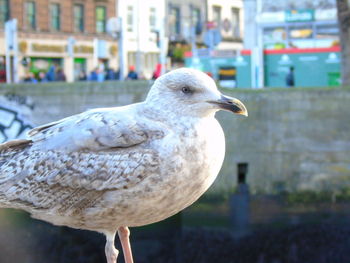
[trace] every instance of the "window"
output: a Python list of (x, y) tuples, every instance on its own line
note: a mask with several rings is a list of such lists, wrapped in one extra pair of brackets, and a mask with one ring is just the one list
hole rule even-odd
[(213, 21), (215, 22), (215, 26), (218, 28), (222, 27), (221, 26), (221, 7), (217, 6), (213, 6)]
[(176, 34), (180, 34), (180, 11), (179, 7), (170, 6), (169, 23), (169, 30), (170, 34), (174, 35)]
[(150, 10), (149, 18), (150, 30), (152, 32), (156, 31), (157, 27), (156, 29), (156, 9), (153, 7), (151, 7)]
[(197, 26), (201, 19), (200, 16), (200, 9), (198, 8), (192, 8), (191, 20), (192, 26)]
[(5, 22), (9, 19), (9, 0), (0, 0), (0, 27), (4, 27)]
[(127, 9), (127, 31), (129, 32), (133, 32), (134, 30), (134, 18), (133, 11), (134, 13), (133, 6), (128, 6)]
[(235, 8), (233, 8), (232, 11), (232, 27), (233, 37), (235, 38), (239, 38), (241, 37), (240, 32), (240, 24), (239, 9)]
[(106, 7), (99, 6), (97, 7), (96, 8), (96, 32), (99, 33), (105, 33), (106, 31)]
[(314, 36), (318, 39), (329, 39), (338, 40), (339, 38), (339, 29), (337, 26), (337, 25), (328, 24), (326, 25), (318, 25), (316, 29), (316, 36)]
[(291, 26), (289, 29), (289, 38), (292, 39), (309, 39), (313, 38), (313, 30), (311, 26), (311, 25), (309, 26)]
[(191, 26), (194, 27), (195, 27), (195, 32), (197, 35), (201, 34), (202, 29), (201, 26), (201, 13), (199, 8), (195, 8), (193, 7), (191, 11)]
[(283, 27), (278, 27), (274, 28), (265, 28), (263, 32), (263, 36), (264, 46), (265, 49), (277, 49), (286, 48), (286, 38), (287, 34), (285, 28)]
[(75, 4), (74, 7), (74, 11), (73, 9), (74, 15), (74, 31), (77, 32), (83, 32), (84, 30), (84, 6), (81, 4)]
[(60, 29), (60, 5), (56, 3), (54, 3), (50, 5), (50, 9), (51, 23), (51, 29), (55, 31), (59, 31)]
[(25, 5), (25, 16), (27, 29), (30, 29), (35, 30), (36, 28), (36, 9), (35, 2), (26, 2)]

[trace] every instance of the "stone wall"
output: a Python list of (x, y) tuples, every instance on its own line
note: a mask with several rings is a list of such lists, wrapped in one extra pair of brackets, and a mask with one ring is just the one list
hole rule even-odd
[[(285, 191), (313, 190), (322, 191), (335, 191), (348, 187), (350, 183), (350, 89), (280, 89), (258, 90), (222, 90), (227, 94), (240, 99), (245, 103), (249, 111), (249, 118), (235, 116), (227, 112), (219, 112), (218, 117), (225, 131), (227, 144), (225, 163), (218, 178), (209, 193), (231, 193), (237, 184), (237, 163), (248, 163), (248, 173), (246, 179), (253, 193), (277, 193)], [(119, 82), (64, 84), (60, 83), (29, 85), (0, 86), (0, 107), (2, 99), (18, 97), (17, 105), (24, 101), (30, 101), (30, 108), (31, 114), (26, 113), (26, 119), (35, 126), (52, 121), (96, 107), (107, 107), (127, 104), (143, 100), (151, 84), (150, 82)], [(22, 108), (18, 106), (20, 112)]]

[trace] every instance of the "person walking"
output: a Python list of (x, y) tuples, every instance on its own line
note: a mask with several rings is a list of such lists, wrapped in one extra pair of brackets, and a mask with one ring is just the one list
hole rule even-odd
[(287, 87), (294, 87), (295, 85), (294, 71), (294, 67), (290, 67), (289, 70), (289, 71), (286, 76), (286, 83)]

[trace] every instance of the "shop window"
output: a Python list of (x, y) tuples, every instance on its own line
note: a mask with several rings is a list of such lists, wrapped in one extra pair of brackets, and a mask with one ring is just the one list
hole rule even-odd
[(56, 3), (54, 3), (50, 5), (50, 9), (51, 23), (51, 30), (58, 31), (60, 30), (60, 5)]
[(74, 58), (74, 79), (75, 81), (79, 81), (86, 80), (87, 76), (86, 65), (86, 59), (84, 58)]
[(0, 26), (1, 28), (4, 27), (5, 22), (9, 19), (10, 15), (9, 10), (9, 0), (0, 0)]
[(290, 27), (288, 32), (289, 36), (289, 40), (288, 45), (289, 48), (311, 48), (315, 47), (315, 43), (313, 33), (314, 33), (312, 27), (308, 25), (304, 26), (292, 27)]
[(75, 4), (74, 7), (74, 31), (77, 32), (84, 32), (84, 6), (81, 4)]
[(96, 32), (99, 33), (105, 33), (106, 31), (106, 7), (99, 6), (97, 7), (96, 8)]
[(282, 28), (268, 28), (264, 29), (263, 38), (264, 44), (264, 48), (267, 49), (278, 49), (285, 48), (286, 46), (286, 31), (285, 29), (281, 27)]
[(334, 24), (335, 25), (319, 25), (316, 27), (315, 40), (316, 47), (330, 47), (339, 45), (339, 30), (338, 26)]
[(289, 38), (292, 39), (309, 39), (313, 37), (313, 31), (311, 27), (291, 27), (289, 30)]
[(30, 2), (32, 1), (25, 3), (25, 11), (26, 17), (25, 15), (26, 21), (27, 30), (28, 29), (35, 30), (36, 28), (36, 7), (35, 2)]

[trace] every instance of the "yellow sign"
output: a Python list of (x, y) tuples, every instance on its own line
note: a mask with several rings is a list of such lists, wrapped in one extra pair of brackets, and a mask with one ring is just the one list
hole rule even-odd
[(231, 76), (236, 75), (236, 70), (234, 69), (220, 69), (219, 72), (220, 75), (229, 76)]
[(32, 46), (32, 51), (37, 52), (48, 52), (61, 53), (65, 52), (65, 46), (57, 45), (53, 45), (39, 44), (33, 43)]
[(92, 46), (82, 45), (76, 45), (78, 46), (74, 46), (74, 52), (77, 53), (82, 53), (89, 54), (93, 53), (94, 50)]

